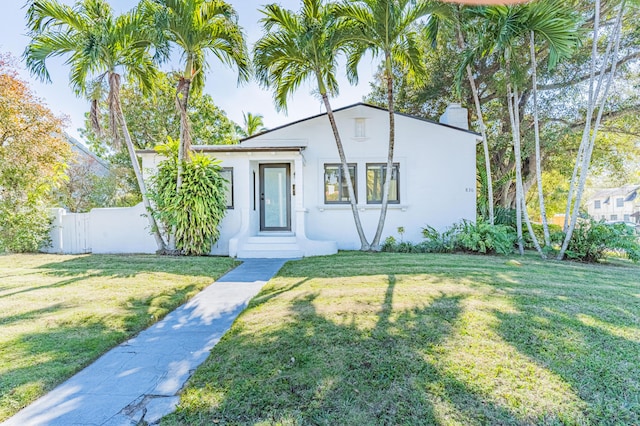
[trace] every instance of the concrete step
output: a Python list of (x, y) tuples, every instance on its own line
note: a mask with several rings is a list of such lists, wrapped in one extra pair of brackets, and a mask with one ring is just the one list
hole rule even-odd
[(245, 250), (244, 248), (238, 251), (237, 257), (241, 259), (244, 258), (300, 258), (304, 257), (304, 252), (298, 249), (280, 250), (270, 250), (266, 249), (262, 250)]
[(274, 244), (291, 243), (295, 244), (297, 241), (296, 235), (286, 236), (279, 236), (273, 235), (275, 236), (253, 236), (248, 238), (247, 241), (248, 244)]

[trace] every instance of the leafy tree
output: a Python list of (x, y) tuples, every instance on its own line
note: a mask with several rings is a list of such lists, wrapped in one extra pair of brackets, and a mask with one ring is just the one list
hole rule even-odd
[[(122, 109), (120, 98), (121, 73), (125, 72), (144, 87), (150, 88), (156, 72), (147, 41), (150, 37), (145, 30), (147, 26), (143, 16), (135, 10), (114, 18), (111, 7), (105, 0), (81, 0), (72, 7), (62, 4), (55, 0), (35, 0), (28, 7), (27, 18), (31, 40), (24, 53), (27, 65), (32, 73), (44, 80), (50, 80), (46, 65), (47, 58), (66, 55), (68, 64), (71, 68), (70, 85), (78, 95), (90, 96), (92, 103), (93, 122), (98, 123), (97, 106), (105, 83), (108, 88), (110, 127), (112, 131), (119, 128), (124, 139), (146, 210), (151, 210), (138, 160)], [(153, 217), (150, 213), (148, 219), (160, 253), (167, 248)], [(113, 131), (113, 141), (116, 146), (120, 143), (119, 133)]]
[(349, 53), (348, 64), (348, 75), (352, 81), (357, 81), (357, 66), (365, 53), (369, 51), (382, 57), (382, 75), (387, 87), (387, 108), (389, 112), (389, 135), (388, 154), (379, 221), (371, 246), (375, 249), (379, 249), (381, 236), (384, 228), (386, 217), (395, 143), (394, 75), (393, 70), (395, 64), (399, 65), (411, 75), (419, 79), (426, 73), (418, 45), (418, 33), (414, 25), (432, 10), (428, 2), (420, 0), (349, 0), (339, 8), (339, 15), (352, 22), (359, 31), (354, 36), (355, 43)]
[(50, 223), (46, 208), (47, 196), (50, 190), (62, 180), (65, 168), (65, 164), (71, 155), (71, 151), (63, 136), (63, 120), (52, 113), (33, 93), (26, 83), (18, 78), (11, 56), (1, 54), (0, 60), (0, 139), (0, 251), (25, 252), (38, 250), (48, 239)]
[[(122, 86), (121, 95), (124, 115), (136, 149), (152, 149), (157, 145), (166, 143), (169, 137), (178, 140), (180, 132), (180, 118), (175, 106), (175, 83), (180, 77), (175, 73), (168, 73), (158, 72), (151, 90), (146, 92), (133, 82), (129, 82)], [(228, 118), (223, 110), (216, 106), (211, 96), (206, 94), (192, 96), (188, 109), (189, 120), (191, 124), (193, 143), (198, 145), (221, 144), (232, 144), (237, 143), (238, 136), (237, 131), (238, 125)], [(108, 146), (109, 138), (103, 133), (99, 134), (93, 130), (88, 115), (82, 135), (89, 140), (95, 151), (101, 152), (103, 157), (109, 156), (104, 146)], [(108, 129), (108, 120), (102, 119), (101, 126)], [(107, 107), (106, 102), (102, 102), (101, 108)]]
[[(177, 45), (181, 51), (184, 62), (184, 70), (176, 85), (176, 105), (180, 115), (180, 144), (178, 157), (181, 161), (186, 159), (192, 142), (188, 113), (189, 97), (193, 89), (194, 94), (200, 93), (204, 85), (207, 62), (207, 54), (212, 54), (227, 65), (237, 67), (239, 74), (238, 82), (248, 80), (250, 73), (250, 64), (242, 30), (237, 21), (237, 15), (232, 6), (222, 0), (149, 0), (145, 4), (146, 13), (153, 17), (156, 28), (162, 32), (162, 41)], [(177, 189), (181, 184), (181, 162), (178, 162)]]
[(335, 3), (325, 3), (321, 0), (303, 0), (301, 9), (298, 14), (274, 4), (267, 5), (261, 12), (265, 15), (262, 19), (264, 34), (254, 46), (254, 63), (258, 80), (264, 88), (273, 88), (276, 108), (280, 110), (286, 110), (288, 98), (303, 82), (309, 80), (314, 82), (319, 96), (324, 104), (333, 133), (341, 163), (343, 174), (346, 178), (350, 204), (362, 250), (369, 250), (370, 246), (364, 233), (357, 208), (353, 183), (329, 98), (338, 94), (338, 84), (336, 79), (337, 59), (349, 46), (350, 27), (344, 25), (340, 25), (335, 13)]

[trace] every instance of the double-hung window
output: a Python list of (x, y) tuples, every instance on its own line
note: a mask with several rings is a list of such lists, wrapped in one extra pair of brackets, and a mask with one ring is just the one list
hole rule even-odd
[(594, 209), (600, 209), (601, 207), (601, 201), (599, 200), (595, 200), (594, 203)]
[(220, 170), (220, 174), (227, 182), (225, 186), (225, 196), (227, 209), (234, 209), (233, 188), (233, 168), (229, 167), (226, 167)]
[[(350, 200), (348, 190), (348, 181), (347, 177), (343, 172), (342, 164), (324, 164), (324, 198), (325, 204), (345, 204), (350, 203)], [(356, 164), (348, 164), (349, 171), (357, 202)]]
[[(367, 204), (376, 204), (382, 202), (383, 190), (387, 167), (386, 163), (369, 163), (366, 165), (367, 169)], [(396, 204), (400, 202), (399, 189), (399, 163), (394, 163), (390, 183), (388, 202)]]

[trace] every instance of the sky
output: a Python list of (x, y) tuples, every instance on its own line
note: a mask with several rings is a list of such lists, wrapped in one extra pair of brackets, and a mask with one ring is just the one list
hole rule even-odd
[[(242, 126), (244, 112), (263, 115), (265, 126), (271, 128), (323, 112), (320, 100), (312, 95), (312, 88), (310, 84), (300, 88), (288, 103), (288, 114), (276, 111), (271, 92), (263, 90), (254, 81), (237, 87), (237, 72), (220, 64), (216, 57), (210, 57), (210, 68), (207, 73), (204, 92), (212, 96), (216, 104), (226, 112), (228, 117)], [(20, 76), (28, 82), (35, 94), (42, 99), (55, 114), (68, 116), (70, 123), (66, 130), (68, 134), (82, 141), (78, 128), (84, 127), (84, 114), (89, 110), (89, 101), (76, 97), (68, 83), (69, 68), (64, 63), (64, 59), (52, 58), (46, 63), (53, 82), (44, 83), (30, 76), (21, 62)], [(25, 0), (3, 0), (0, 16), (0, 52), (8, 52), (19, 59), (29, 41), (25, 24)], [(264, 4), (275, 2), (286, 8), (293, 10), (299, 10), (300, 0), (227, 0), (237, 11), (240, 23), (247, 37), (247, 43), (250, 49), (261, 35), (261, 27), (258, 22), (262, 14), (257, 10)], [(369, 82), (376, 70), (378, 61), (366, 56), (359, 67), (359, 85), (351, 86), (345, 78), (343, 69), (339, 79), (340, 95), (332, 100), (332, 106), (336, 108), (360, 102), (370, 90)], [(109, 0), (115, 14), (126, 12), (136, 4), (137, 0)], [(170, 64), (166, 64), (161, 68), (165, 71), (178, 68), (179, 57), (177, 53)], [(74, 4), (74, 0), (62, 0), (63, 3)]]

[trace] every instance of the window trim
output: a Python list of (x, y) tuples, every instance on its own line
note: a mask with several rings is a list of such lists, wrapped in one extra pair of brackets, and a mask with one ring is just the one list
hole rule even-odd
[[(388, 200), (388, 204), (400, 204), (401, 200), (400, 191), (400, 162), (394, 162), (392, 167), (396, 169), (396, 186), (397, 200)], [(387, 164), (386, 162), (384, 163), (366, 163), (365, 174), (368, 180), (368, 171), (370, 166), (378, 166), (382, 168), (386, 168)], [(382, 204), (382, 200), (376, 201), (369, 200), (368, 185), (367, 188), (367, 204)]]
[(228, 199), (226, 207), (229, 211), (234, 209), (234, 168), (232, 167), (222, 167), (221, 171), (224, 172), (229, 172), (230, 174), (230, 179), (228, 179), (228, 183), (230, 186), (230, 191), (231, 197), (230, 204)]
[[(351, 200), (341, 201), (331, 201), (327, 200), (326, 185), (326, 167), (337, 167), (340, 174), (339, 177), (341, 184), (342, 180), (343, 169), (341, 163), (323, 163), (323, 176), (322, 180), (323, 184), (323, 194), (324, 204), (328, 205), (345, 204), (351, 204)], [(358, 179), (357, 170), (357, 163), (347, 163), (348, 168), (351, 169), (352, 166), (354, 171), (352, 181), (356, 204), (358, 201), (358, 193), (357, 189), (358, 187), (357, 183)], [(339, 191), (343, 190), (342, 189), (342, 185), (338, 185)], [(339, 198), (344, 198), (340, 196), (343, 194), (339, 194)], [(348, 197), (348, 192), (345, 196)]]

